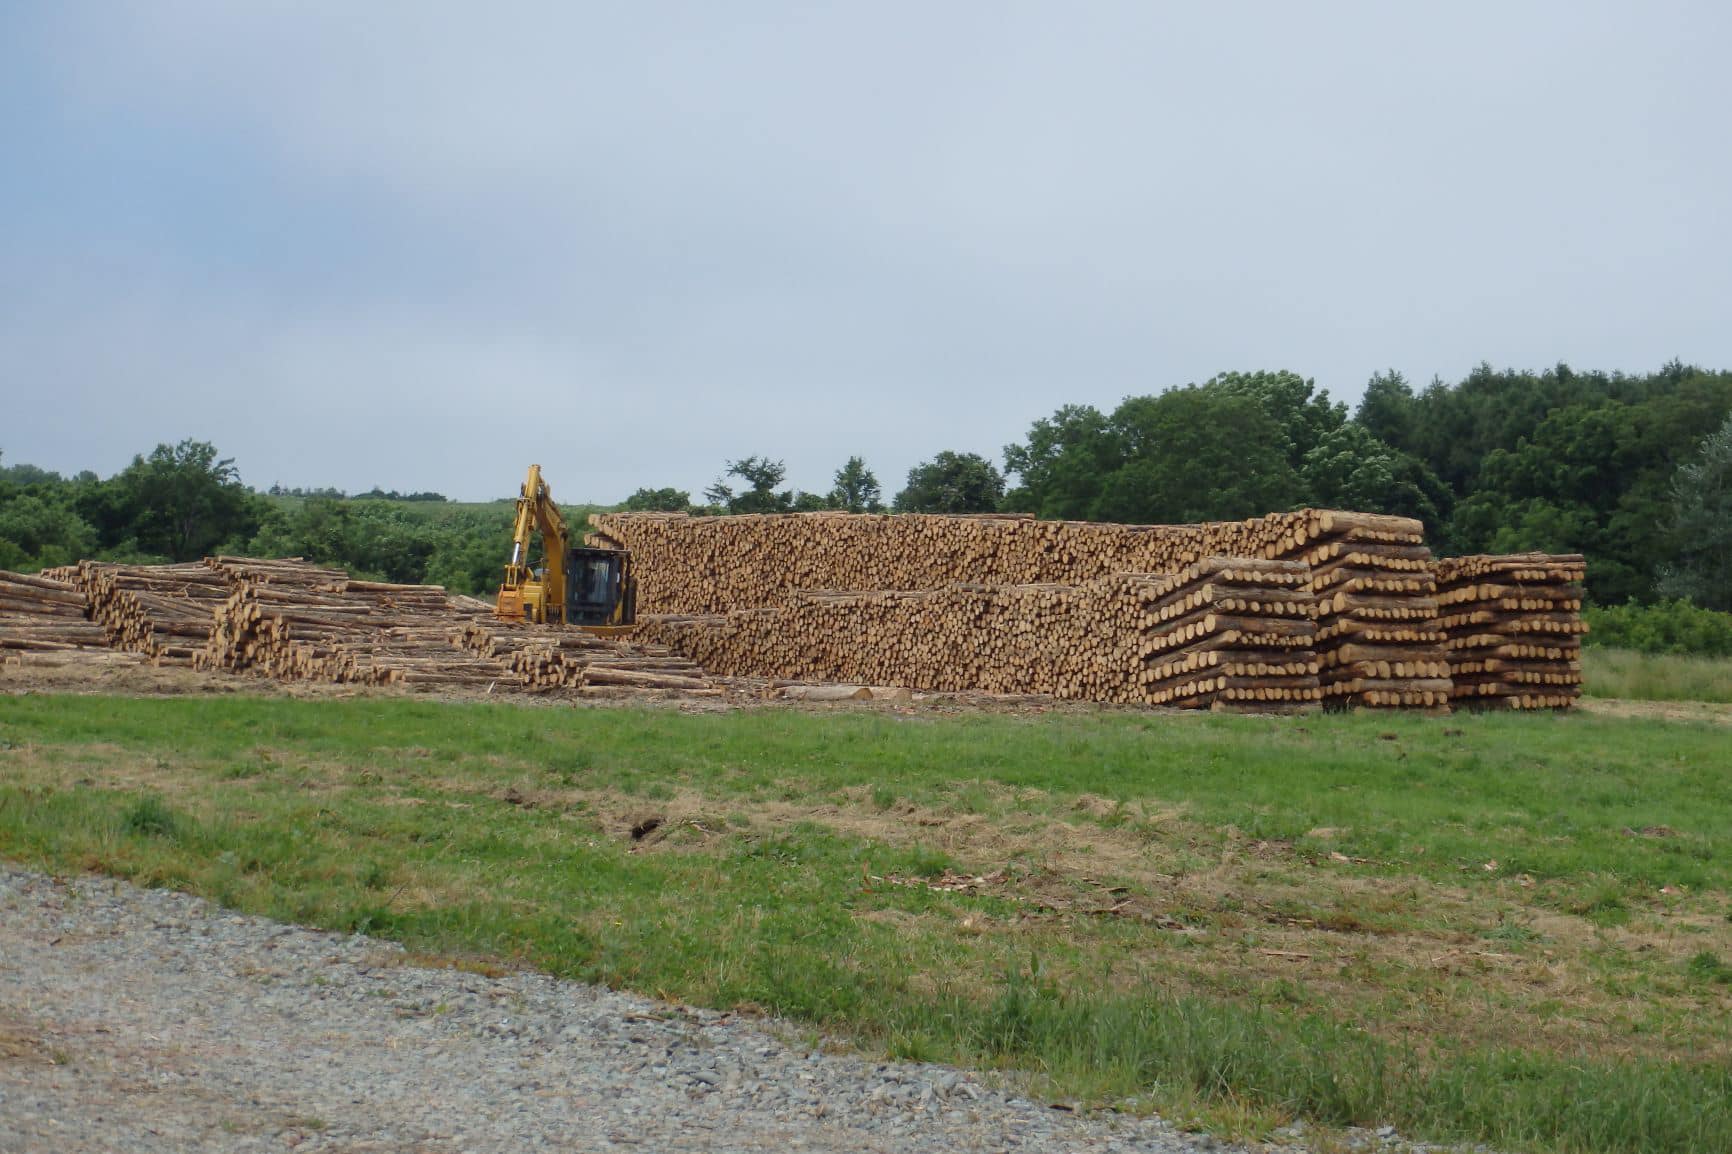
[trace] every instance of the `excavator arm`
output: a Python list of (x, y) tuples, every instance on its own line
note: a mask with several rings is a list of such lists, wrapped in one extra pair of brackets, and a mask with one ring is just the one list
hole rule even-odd
[[(594, 631), (623, 630), (634, 626), (636, 584), (629, 553), (623, 550), (572, 547), (565, 518), (553, 500), (538, 465), (531, 465), (517, 501), (512, 550), (496, 603), (496, 616), (509, 620), (577, 625)], [(530, 559), (534, 537), (539, 534), (542, 545), (541, 568), (534, 568)]]
[[(562, 620), (565, 602), (568, 535), (563, 515), (553, 501), (538, 464), (531, 465), (517, 501), (511, 558), (507, 564), (495, 611), (499, 617), (543, 622)], [(530, 553), (534, 535), (540, 533), (543, 550), (543, 567), (539, 573), (531, 568)]]

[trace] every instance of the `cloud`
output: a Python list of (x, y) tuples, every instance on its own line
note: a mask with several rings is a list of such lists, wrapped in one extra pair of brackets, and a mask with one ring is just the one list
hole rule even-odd
[(0, 432), (8, 459), (109, 470), (158, 439), (203, 435), (237, 458), (248, 480), (508, 495), (531, 458), (573, 499), (615, 500), (640, 485), (701, 489), (732, 456), (785, 456), (792, 484), (820, 490), (848, 454), (862, 453), (892, 491), (912, 464), (948, 447), (993, 454), (1061, 403), (1115, 401), (1231, 368), (1292, 367), (1349, 399), (1378, 368), (1459, 375), (1476, 362), (1646, 369), (1671, 356), (1725, 364), (1732, 243), (1717, 218), (1731, 183), (1715, 121), (1732, 88), (1711, 53), (1728, 30), (1719, 6), (1470, 5), (1423, 13), (1369, 5), (1316, 10), (1277, 4), (1191, 10), (1136, 4), (639, 5), (227, 4), (59, 5), (13, 21), (0, 137), (25, 173), (0, 200), (20, 234), (0, 268), (0, 374), (19, 395), (17, 426)]

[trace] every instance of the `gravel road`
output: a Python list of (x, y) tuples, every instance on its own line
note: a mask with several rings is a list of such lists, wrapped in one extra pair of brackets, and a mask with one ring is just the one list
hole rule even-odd
[(975, 1074), (932, 1065), (888, 1064), (806, 1049), (788, 1027), (677, 1007), (530, 973), (498, 977), (405, 965), (399, 947), (361, 937), (344, 937), (232, 914), (192, 897), (101, 879), (53, 879), (0, 863), (0, 1152), (298, 1151), (773, 1150), (920, 1152), (1022, 1150), (1190, 1152), (1230, 1148), (1147, 1119), (1077, 1116), (994, 1089)]

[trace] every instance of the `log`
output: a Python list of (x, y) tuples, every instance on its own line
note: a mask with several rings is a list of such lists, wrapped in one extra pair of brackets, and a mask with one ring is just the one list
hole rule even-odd
[(793, 700), (821, 702), (851, 700), (871, 700), (874, 696), (873, 690), (867, 686), (835, 684), (801, 684), (784, 686), (777, 690), (776, 696)]

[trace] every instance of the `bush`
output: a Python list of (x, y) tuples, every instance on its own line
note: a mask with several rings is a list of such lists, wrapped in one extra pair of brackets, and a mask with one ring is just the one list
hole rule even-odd
[(1691, 655), (1710, 657), (1732, 657), (1732, 614), (1699, 608), (1684, 600), (1678, 599), (1645, 606), (1631, 604), (1603, 608), (1589, 607), (1583, 612), (1591, 630), (1585, 640), (1587, 645), (1628, 649), (1647, 654)]

